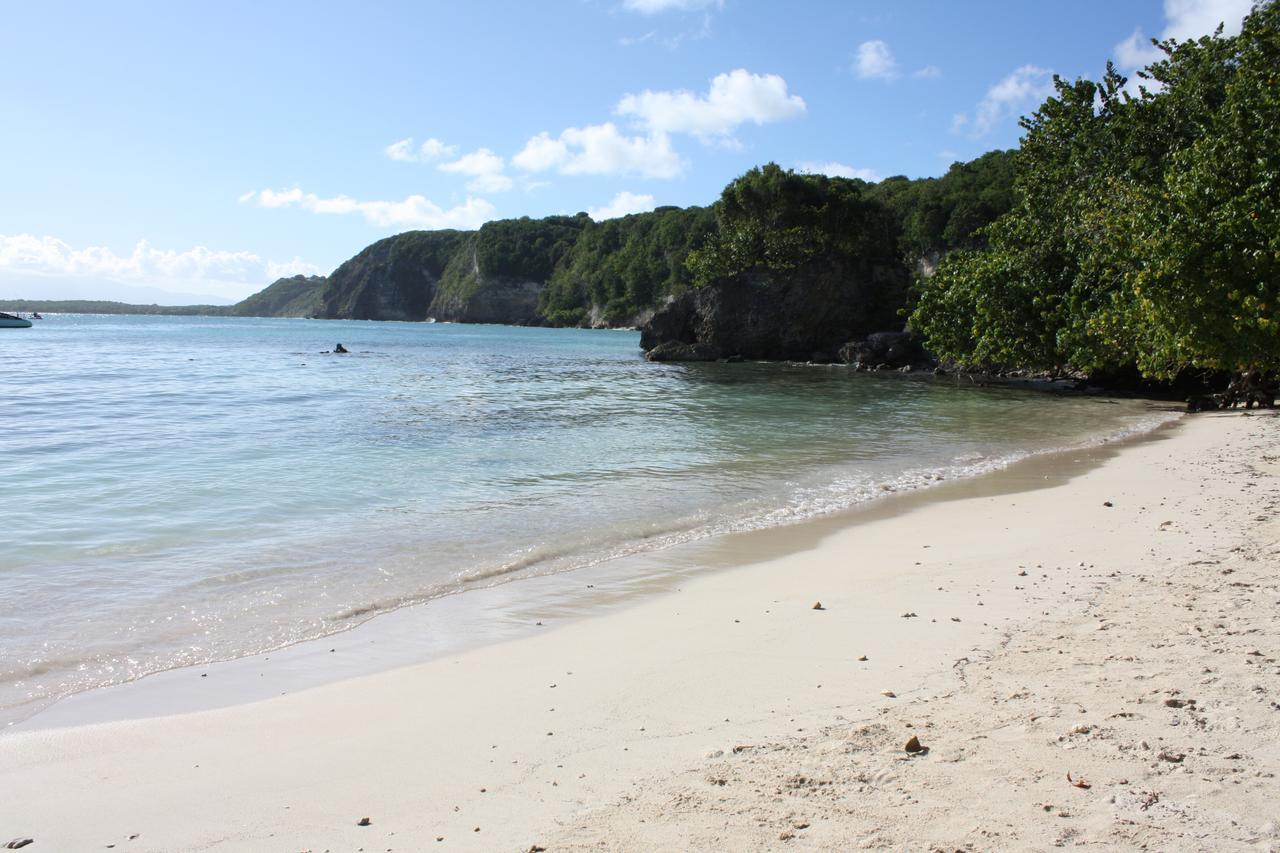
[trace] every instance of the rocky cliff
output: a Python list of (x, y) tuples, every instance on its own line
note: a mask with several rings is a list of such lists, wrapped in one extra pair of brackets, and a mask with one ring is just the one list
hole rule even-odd
[(380, 240), (340, 266), (330, 277), (323, 293), (322, 317), (331, 318), (420, 321), (429, 318), (447, 321), (520, 325), (544, 324), (547, 318), (539, 309), (539, 297), (558, 260), (566, 253), (588, 220), (585, 214), (577, 217), (550, 217), (539, 220), (524, 219), (489, 222), (476, 232), (444, 231), (415, 231)]
[(320, 316), (332, 319), (423, 320), (430, 316), (430, 309), (440, 280), (457, 250), (472, 236), (465, 232), (444, 230), (408, 232), (375, 242), (341, 265), (330, 276), (323, 292)]

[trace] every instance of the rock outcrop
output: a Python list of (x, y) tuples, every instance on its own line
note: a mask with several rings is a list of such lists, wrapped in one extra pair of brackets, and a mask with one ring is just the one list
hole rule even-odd
[(840, 348), (838, 354), (839, 360), (856, 368), (865, 369), (916, 367), (933, 367), (933, 362), (926, 354), (918, 338), (909, 331), (895, 332), (878, 332), (868, 335), (865, 339), (848, 342)]
[(642, 330), (641, 347), (647, 352), (687, 352), (671, 348), (659, 350), (663, 345), (675, 343), (698, 347), (688, 352), (715, 353), (719, 356), (766, 360), (836, 361), (847, 342), (864, 339), (878, 330), (902, 327), (898, 312), (908, 283), (906, 270), (901, 266), (857, 263), (844, 258), (823, 257), (793, 270), (773, 271), (758, 268), (740, 276), (714, 282), (676, 298), (655, 313)]

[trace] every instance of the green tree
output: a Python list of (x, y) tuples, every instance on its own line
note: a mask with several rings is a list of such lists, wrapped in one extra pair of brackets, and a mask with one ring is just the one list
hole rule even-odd
[(825, 253), (869, 257), (896, 253), (898, 224), (885, 206), (864, 196), (865, 182), (819, 175), (801, 175), (771, 163), (751, 170), (727, 186), (715, 207), (717, 230), (700, 249), (691, 252), (688, 262), (696, 285), (735, 276), (757, 266), (780, 272), (795, 268)]
[(1022, 123), (1026, 133), (1015, 159), (1014, 208), (983, 231), (989, 246), (945, 259), (924, 286), (911, 320), (939, 355), (969, 365), (1092, 372), (1134, 366), (1151, 378), (1170, 378), (1189, 367), (1241, 370), (1273, 369), (1280, 360), (1277, 267), (1280, 250), (1276, 200), (1280, 195), (1280, 116), (1276, 70), (1280, 65), (1280, 6), (1272, 1), (1255, 8), (1238, 37), (1209, 36), (1195, 41), (1157, 43), (1166, 56), (1140, 73), (1142, 85), (1136, 98), (1110, 65), (1101, 82), (1055, 80), (1056, 93)]

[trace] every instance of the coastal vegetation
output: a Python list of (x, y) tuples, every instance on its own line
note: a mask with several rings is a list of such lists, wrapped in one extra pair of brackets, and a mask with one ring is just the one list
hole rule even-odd
[(1257, 375), (1274, 371), (1280, 359), (1280, 4), (1258, 5), (1235, 37), (1210, 36), (1194, 41), (1157, 43), (1163, 56), (1129, 81), (1109, 66), (1101, 81), (1056, 79), (1056, 93), (1021, 123), (1027, 132), (1015, 157), (1012, 208), (980, 232), (987, 245), (950, 253), (923, 283), (911, 322), (938, 357), (983, 368), (1030, 368), (1056, 373), (1113, 374), (1135, 371), (1145, 378), (1167, 380), (1198, 370)]

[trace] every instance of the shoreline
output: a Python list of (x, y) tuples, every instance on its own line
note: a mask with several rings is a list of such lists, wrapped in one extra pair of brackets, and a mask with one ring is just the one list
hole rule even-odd
[[(696, 837), (714, 823), (721, 844), (768, 850), (783, 839), (822, 846), (852, 841), (827, 814), (779, 828), (767, 777), (740, 786), (718, 768), (734, 756), (756, 760), (754, 744), (777, 743), (850, 720), (885, 718), (947, 690), (976, 707), (986, 701), (954, 674), (957, 660), (996, 661), (1010, 641), (1085, 615), (1089, 598), (1110, 584), (1106, 571), (1157, 575), (1248, 543), (1239, 484), (1217, 474), (1233, 465), (1232, 444), (1265, 459), (1271, 417), (1200, 416), (1148, 440), (1104, 447), (1102, 463), (1041, 488), (927, 501), (885, 517), (833, 531), (805, 550), (775, 555), (745, 544), (739, 567), (682, 579), (674, 591), (529, 636), (255, 703), (196, 713), (0, 735), (0, 824), (51, 849), (89, 849), (135, 837), (130, 850), (260, 849), (284, 838), (291, 847), (522, 849), (556, 839), (547, 849), (640, 849)], [(687, 771), (700, 783), (667, 820), (645, 810), (646, 793), (683, 780)], [(791, 756), (801, 778), (822, 781), (823, 765), (846, 765), (851, 759), (806, 748)], [(735, 821), (715, 803), (752, 785), (761, 791), (755, 820)], [(949, 766), (947, 731), (928, 731), (928, 766)], [(899, 811), (891, 843), (920, 846), (909, 811)], [(1027, 819), (1061, 825), (1066, 818), (1043, 811)], [(795, 791), (837, 790), (816, 781)], [(1213, 478), (1201, 474), (1206, 458), (1216, 465)], [(981, 792), (991, 780), (963, 778)], [(895, 744), (906, 729), (897, 726), (886, 736)], [(955, 843), (992, 844), (974, 835)], [(892, 787), (868, 777), (862, 787)], [(1254, 785), (1274, 796), (1274, 781)], [(783, 804), (794, 791), (781, 784)]]
[[(720, 530), (686, 540), (543, 575), (501, 577), (379, 611), (338, 630), (257, 653), (160, 670), (128, 681), (78, 690), (41, 705), (0, 728), (3, 733), (112, 722), (231, 707), (328, 684), (430, 662), (444, 656), (533, 635), (566, 622), (600, 617), (656, 595), (669, 594), (689, 579), (815, 548), (827, 537), (854, 526), (898, 515), (934, 502), (942, 503), (982, 494), (1004, 494), (1062, 482), (1095, 467), (1127, 445), (1155, 440), (1178, 425), (1181, 418), (1170, 410), (1167, 421), (1098, 434), (1074, 444), (991, 461), (992, 468), (891, 490), (839, 509), (759, 527)], [(1161, 401), (1149, 400), (1152, 415), (1161, 411)]]

